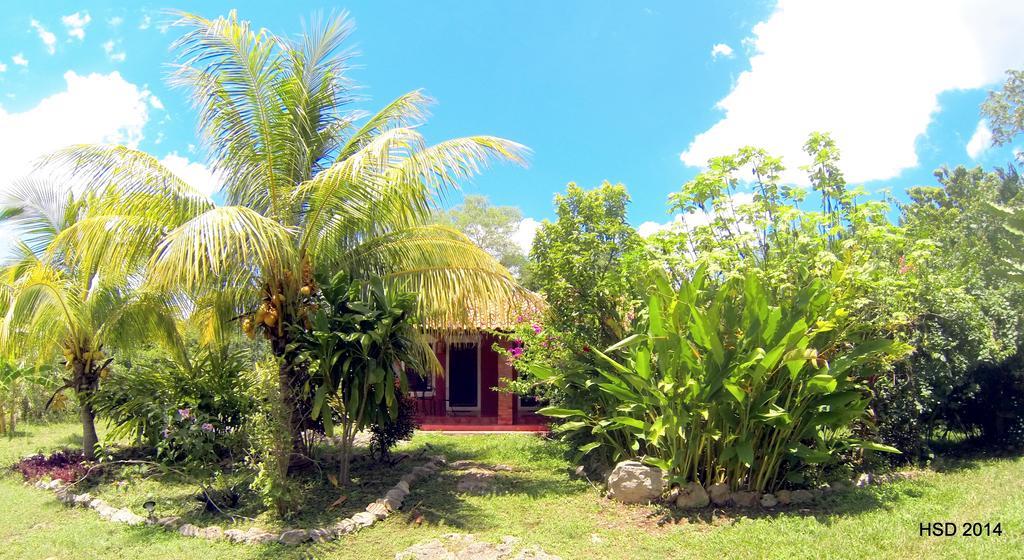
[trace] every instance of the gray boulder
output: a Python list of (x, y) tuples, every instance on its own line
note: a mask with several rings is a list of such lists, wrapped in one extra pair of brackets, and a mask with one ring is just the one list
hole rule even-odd
[(691, 482), (681, 487), (675, 502), (678, 507), (688, 509), (705, 507), (709, 505), (710, 499), (704, 488), (698, 482)]
[(761, 506), (765, 508), (772, 508), (776, 506), (779, 502), (776, 496), (770, 493), (765, 493), (767, 494), (762, 495), (760, 501)]
[(814, 497), (813, 493), (807, 490), (797, 490), (790, 493), (790, 503), (795, 504), (801, 504), (806, 503), (812, 501)]
[(728, 485), (720, 483), (710, 485), (707, 489), (711, 502), (717, 505), (726, 505), (730, 503), (731, 498)]
[(732, 493), (731, 498), (734, 504), (739, 507), (746, 508), (751, 508), (756, 507), (759, 503), (759, 497), (756, 492), (740, 491)]
[(300, 529), (292, 529), (282, 533), (278, 539), (279, 542), (286, 545), (296, 545), (309, 540), (310, 536), (308, 531)]

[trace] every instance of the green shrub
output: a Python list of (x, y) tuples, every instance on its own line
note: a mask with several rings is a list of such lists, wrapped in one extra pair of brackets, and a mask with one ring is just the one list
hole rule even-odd
[(410, 439), (414, 434), (419, 425), (417, 419), (416, 403), (414, 399), (405, 394), (400, 393), (396, 417), (391, 419), (390, 415), (382, 415), (379, 422), (370, 427), (371, 437), (370, 448), (371, 454), (377, 457), (379, 461), (387, 461), (391, 451), (400, 441)]
[(315, 312), (310, 315), (308, 327), (294, 330), (294, 342), (289, 349), (300, 357), (302, 363), (309, 368), (313, 419), (322, 421), (326, 432), (331, 436), (337, 424), (341, 431), (342, 455), (339, 479), (344, 483), (349, 482), (349, 465), (355, 433), (366, 428), (393, 423), (398, 420), (403, 396), (408, 393), (408, 385), (402, 363), (418, 371), (433, 364), (428, 361), (429, 349), (415, 328), (412, 315), (415, 304), (414, 295), (386, 289), (380, 279), (367, 281), (353, 280), (342, 272), (320, 282), (321, 291)]
[(636, 457), (666, 470), (674, 482), (728, 483), (734, 488), (764, 491), (776, 488), (786, 480), (799, 481), (802, 468), (836, 460), (841, 454), (864, 450), (897, 450), (854, 437), (853, 425), (864, 420), (870, 396), (864, 367), (906, 354), (910, 348), (887, 339), (866, 339), (849, 320), (846, 310), (833, 304), (830, 284), (814, 279), (792, 297), (775, 297), (753, 273), (712, 286), (702, 267), (674, 290), (663, 276), (657, 276), (647, 308), (646, 330), (625, 339), (603, 352), (592, 350), (602, 364), (598, 367), (558, 370), (537, 364), (530, 371), (541, 382), (557, 385), (579, 408), (547, 407), (540, 413), (567, 420), (555, 429), (576, 439), (582, 453), (604, 452), (613, 461)]
[[(173, 463), (192, 458), (200, 463), (210, 460), (211, 454), (221, 456), (245, 449), (244, 432), (240, 429), (255, 405), (249, 387), (250, 382), (245, 373), (253, 359), (244, 347), (232, 345), (221, 349), (201, 348), (194, 352), (189, 366), (144, 351), (128, 359), (110, 375), (94, 398), (95, 410), (113, 425), (109, 437), (129, 437), (137, 441), (157, 448), (162, 459)], [(193, 451), (200, 455), (193, 458)]]

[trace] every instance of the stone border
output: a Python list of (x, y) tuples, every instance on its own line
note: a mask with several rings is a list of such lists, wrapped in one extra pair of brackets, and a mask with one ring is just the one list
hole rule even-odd
[(53, 491), (60, 502), (70, 506), (86, 507), (95, 510), (104, 520), (131, 525), (151, 525), (177, 532), (185, 536), (215, 540), (225, 539), (233, 543), (260, 544), (275, 542), (286, 545), (296, 545), (309, 541), (321, 542), (333, 540), (345, 534), (356, 532), (388, 517), (391, 513), (400, 509), (405, 498), (409, 494), (414, 483), (436, 472), (448, 462), (443, 455), (434, 455), (423, 465), (415, 467), (405, 475), (381, 498), (368, 505), (365, 510), (329, 526), (309, 529), (293, 528), (277, 533), (254, 527), (246, 531), (235, 529), (225, 530), (219, 526), (200, 527), (182, 522), (181, 517), (165, 517), (155, 520), (140, 516), (125, 508), (118, 509), (87, 493), (74, 495), (68, 486), (57, 480), (48, 482), (36, 481), (34, 487)]
[(855, 487), (859, 488), (912, 478), (908, 473), (895, 472), (879, 475), (861, 474), (848, 483), (840, 481), (824, 484), (815, 489), (785, 490), (763, 494), (747, 491), (731, 492), (726, 484), (712, 484), (705, 489), (694, 481), (674, 490), (668, 501), (683, 509), (699, 509), (711, 504), (718, 506), (733, 506), (743, 508), (751, 508), (759, 506), (766, 509), (771, 509), (777, 506), (798, 505), (810, 503), (828, 494), (843, 492)]

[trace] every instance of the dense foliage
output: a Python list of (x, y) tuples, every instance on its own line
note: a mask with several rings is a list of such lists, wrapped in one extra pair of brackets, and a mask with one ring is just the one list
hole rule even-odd
[[(706, 272), (708, 290), (732, 294), (736, 317), (747, 299), (735, 285), (762, 285), (772, 304), (799, 314), (801, 295), (812, 285), (824, 286), (832, 309), (843, 312), (842, 324), (855, 328), (829, 330), (835, 348), (852, 352), (865, 339), (889, 340), (894, 348), (915, 348), (847, 374), (863, 397), (858, 411), (833, 428), (834, 447), (806, 439), (799, 444), (814, 451), (815, 462), (866, 460), (839, 440), (856, 437), (859, 446), (891, 445), (905, 453), (891, 457), (898, 462), (928, 457), (928, 440), (950, 430), (996, 445), (1018, 445), (1021, 390), (1020, 353), (1024, 311), (1021, 283), (1006, 281), (1016, 269), (999, 265), (1013, 256), (1016, 209), (1022, 206), (1021, 181), (1014, 169), (990, 172), (960, 168), (936, 172), (939, 186), (911, 188), (907, 204), (873, 197), (845, 182), (836, 145), (827, 134), (812, 134), (807, 143), (809, 189), (783, 183), (784, 164), (762, 150), (750, 148), (710, 160), (706, 169), (670, 198), (670, 206), (681, 214), (673, 225), (632, 247), (629, 259), (595, 256), (588, 229), (572, 220), (573, 212), (559, 212), (559, 222), (545, 225), (548, 236), (538, 239), (531, 257), (549, 271), (536, 286), (549, 300), (560, 302), (546, 316), (516, 325), (508, 355), (524, 375), (514, 387), (522, 393), (540, 391), (552, 402), (546, 413), (568, 418), (560, 430), (599, 464), (636, 456), (706, 482), (730, 470), (718, 465), (737, 458), (727, 444), (687, 469), (674, 462), (689, 452), (652, 435), (651, 426), (661, 426), (689, 404), (668, 399), (661, 376), (641, 376), (635, 363), (650, 360), (652, 372), (669, 360), (653, 350), (647, 359), (619, 350), (603, 361), (602, 349), (614, 345), (606, 326), (625, 326), (621, 338), (636, 342), (652, 338), (635, 307), (625, 322), (616, 302), (637, 301), (638, 284), (618, 288), (604, 306), (590, 305), (577, 286), (598, 286), (604, 278), (643, 278), (647, 269), (661, 270), (673, 286), (689, 286)], [(752, 477), (734, 469), (729, 483), (760, 489), (778, 483), (777, 465), (796, 476), (802, 468), (793, 454), (797, 441), (777, 447), (750, 446), (758, 472)], [(764, 336), (764, 324), (720, 324), (715, 329), (723, 338)], [(620, 186), (619, 205), (605, 215), (593, 211), (588, 219), (625, 224), (625, 191)], [(609, 393), (611, 373), (633, 380), (614, 396)], [(572, 185), (566, 197), (572, 210), (584, 207), (582, 194)], [(610, 268), (574, 266), (574, 255), (585, 255)], [(727, 372), (742, 377), (746, 362), (724, 364)], [(690, 325), (677, 325), (677, 336), (695, 336)], [(614, 251), (629, 247), (627, 225)], [(787, 410), (787, 418), (797, 424), (807, 419)], [(632, 413), (642, 408), (652, 412), (645, 418)], [(713, 439), (725, 432), (709, 427)], [(562, 258), (550, 259), (552, 245)], [(702, 447), (699, 438), (687, 444)]]
[(754, 274), (733, 278), (718, 286), (699, 269), (692, 280), (684, 280), (677, 289), (658, 276), (646, 310), (647, 331), (630, 336), (604, 352), (593, 350), (602, 363), (595, 369), (560, 370), (538, 367), (532, 370), (534, 376), (563, 389), (566, 403), (579, 404), (580, 409), (550, 407), (540, 413), (569, 420), (557, 428), (561, 433), (579, 431), (592, 441), (580, 447), (583, 452), (603, 452), (612, 462), (637, 457), (666, 470), (674, 482), (728, 483), (734, 487), (767, 492), (782, 483), (784, 475), (796, 482), (804, 466), (825, 463), (852, 449), (888, 449), (854, 437), (855, 422), (863, 420), (871, 396), (866, 381), (874, 371), (868, 364), (901, 356), (907, 348), (890, 340), (866, 338), (845, 308), (836, 306), (828, 283), (812, 279), (792, 297), (773, 295)]

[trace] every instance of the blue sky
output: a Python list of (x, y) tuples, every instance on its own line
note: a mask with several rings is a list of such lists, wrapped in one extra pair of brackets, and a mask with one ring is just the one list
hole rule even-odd
[(195, 134), (195, 120), (184, 93), (165, 84), (170, 45), (177, 32), (162, 9), (181, 9), (212, 17), (238, 6), (240, 17), (281, 34), (298, 33), (310, 15), (348, 10), (357, 25), (350, 44), (360, 52), (352, 75), (368, 98), (361, 107), (372, 111), (403, 92), (421, 87), (438, 102), (424, 131), (430, 141), (483, 132), (519, 141), (534, 150), (529, 169), (494, 168), (464, 187), (466, 192), (486, 194), (494, 203), (517, 205), (531, 221), (553, 217), (551, 199), (571, 181), (590, 187), (605, 179), (626, 184), (633, 197), (631, 220), (649, 230), (670, 220), (665, 198), (698, 171), (700, 162), (742, 144), (760, 144), (785, 157), (798, 181), (799, 147), (809, 130), (831, 130), (847, 158), (847, 178), (874, 191), (888, 187), (898, 194), (913, 185), (932, 182), (931, 171), (942, 164), (1003, 165), (1012, 159), (1015, 146), (988, 150), (977, 107), (1009, 67), (1024, 67), (1024, 2), (830, 2), (826, 1), (678, 2), (520, 2), (414, 1), (326, 3), (236, 2), (183, 2), (126, 7), (121, 3), (83, 0), (70, 2), (27, 2), (6, 6), (0, 34), (0, 182), (20, 172), (29, 158), (63, 143), (109, 141), (131, 143), (162, 158), (195, 182), (209, 181)]

